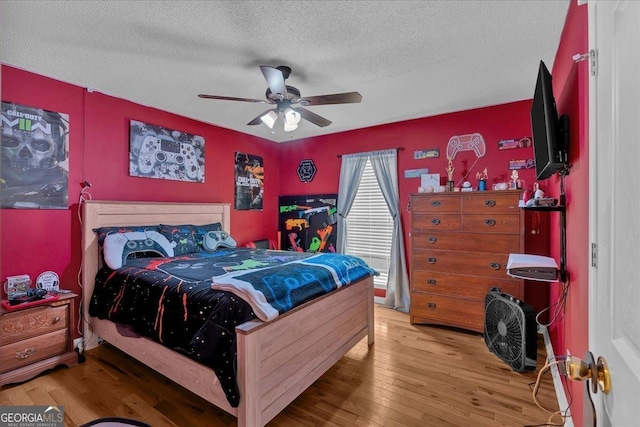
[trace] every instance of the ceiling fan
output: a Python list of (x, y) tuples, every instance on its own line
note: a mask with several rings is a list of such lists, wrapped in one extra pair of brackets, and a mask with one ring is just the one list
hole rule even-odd
[(214, 95), (198, 94), (200, 98), (238, 101), (259, 103), (274, 104), (275, 108), (269, 109), (250, 121), (247, 125), (256, 125), (263, 123), (272, 129), (281, 113), (284, 119), (284, 131), (291, 131), (296, 129), (301, 118), (321, 127), (325, 127), (333, 122), (302, 107), (320, 105), (355, 103), (361, 102), (362, 96), (357, 92), (351, 92), (305, 97), (301, 97), (300, 91), (296, 88), (285, 84), (285, 80), (291, 75), (291, 68), (287, 66), (280, 66), (276, 67), (261, 65), (260, 68), (268, 84), (264, 100)]

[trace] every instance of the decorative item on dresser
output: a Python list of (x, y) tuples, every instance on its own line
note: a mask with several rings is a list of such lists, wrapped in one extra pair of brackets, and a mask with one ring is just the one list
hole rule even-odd
[(411, 195), (411, 297), (410, 318), (411, 324), (436, 324), (456, 327), (478, 332), (484, 332), (484, 298), (491, 288), (496, 288), (519, 299), (524, 299), (523, 280), (510, 278), (507, 274), (506, 265), (510, 253), (522, 253), (525, 249), (524, 243), (525, 213), (517, 207), (522, 191), (503, 192), (497, 191), (453, 192)]
[(34, 307), (13, 311), (8, 311), (0, 308), (0, 385), (24, 381), (36, 376), (46, 370), (62, 364), (70, 367), (78, 365), (78, 355), (74, 352), (73, 343), (73, 325), (75, 325), (75, 300), (77, 295), (73, 293), (62, 294), (55, 301)]

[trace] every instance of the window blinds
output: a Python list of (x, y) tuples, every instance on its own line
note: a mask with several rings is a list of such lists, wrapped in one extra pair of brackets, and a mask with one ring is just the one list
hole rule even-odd
[(351, 211), (346, 219), (347, 225), (347, 253), (363, 258), (373, 269), (378, 271), (381, 275), (374, 278), (375, 287), (386, 289), (387, 283), (393, 227), (392, 219), (376, 178), (370, 161), (367, 161), (360, 184)]

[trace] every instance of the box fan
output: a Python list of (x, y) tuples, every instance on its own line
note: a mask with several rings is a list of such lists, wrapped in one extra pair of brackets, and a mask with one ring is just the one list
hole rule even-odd
[(532, 371), (536, 369), (537, 349), (537, 329), (534, 309), (529, 305), (508, 294), (502, 293), (497, 288), (493, 288), (485, 297), (485, 316), (484, 339), (488, 349), (511, 367), (514, 371), (521, 372)]

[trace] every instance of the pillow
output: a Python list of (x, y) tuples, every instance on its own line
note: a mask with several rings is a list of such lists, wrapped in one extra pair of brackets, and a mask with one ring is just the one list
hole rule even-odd
[(103, 247), (106, 236), (113, 233), (139, 232), (150, 231), (160, 231), (159, 225), (154, 225), (127, 226), (117, 226), (101, 227), (93, 229), (93, 230), (97, 237), (98, 241), (99, 248), (101, 252)]
[(105, 237), (104, 244), (104, 258), (107, 265), (114, 270), (120, 268), (125, 263), (127, 258), (130, 254), (141, 253), (154, 253), (164, 257), (174, 257), (174, 252), (173, 245), (161, 234), (155, 231), (146, 231), (142, 232), (130, 232), (109, 234)]
[(203, 225), (192, 225), (188, 224), (178, 225), (172, 225), (160, 224), (160, 233), (164, 235), (169, 241), (175, 242), (175, 247), (174, 251), (176, 256), (182, 255), (187, 253), (198, 252), (203, 249), (202, 243), (205, 235), (208, 231), (221, 230), (221, 222)]
[(206, 233), (203, 242), (204, 249), (208, 251), (215, 251), (219, 247), (225, 247), (232, 248), (236, 247), (236, 242), (227, 232), (220, 230), (218, 231), (210, 231)]

